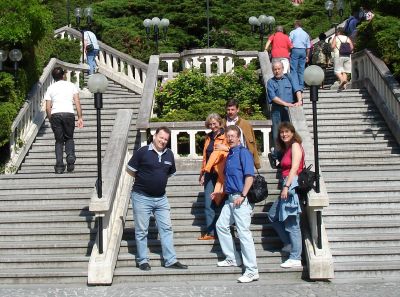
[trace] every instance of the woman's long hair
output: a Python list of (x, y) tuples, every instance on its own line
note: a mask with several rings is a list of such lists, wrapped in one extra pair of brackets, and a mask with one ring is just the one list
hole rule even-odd
[(292, 147), (290, 146), (295, 142), (302, 144), (302, 140), (301, 136), (297, 133), (293, 125), (289, 122), (282, 122), (279, 126), (278, 130), (278, 134), (277, 145), (279, 150), (281, 151), (285, 151), (287, 148), (285, 144), (282, 140), (280, 136), (280, 134), (281, 130), (286, 129), (292, 132), (293, 133), (293, 137), (288, 147)]

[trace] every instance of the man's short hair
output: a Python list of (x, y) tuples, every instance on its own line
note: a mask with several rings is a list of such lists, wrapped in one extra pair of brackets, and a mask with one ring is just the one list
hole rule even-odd
[(301, 27), (301, 20), (295, 20), (294, 24), (296, 28), (297, 27)]
[(226, 135), (229, 131), (235, 131), (237, 135), (238, 138), (242, 137), (241, 136), (241, 130), (238, 126), (234, 125), (229, 125), (231, 126), (228, 126), (225, 130)]
[(60, 67), (57, 67), (53, 69), (52, 74), (53, 79), (56, 81), (62, 80), (64, 76), (65, 71)]
[(283, 26), (279, 25), (276, 27), (276, 32), (283, 32), (284, 31)]
[(280, 64), (281, 67), (284, 68), (283, 64), (279, 59), (278, 61), (274, 61), (272, 64), (272, 69), (273, 69), (275, 64)]
[(225, 107), (228, 108), (226, 107), (235, 106), (237, 108), (239, 108), (239, 104), (238, 100), (234, 99), (229, 99), (226, 103)]
[(163, 131), (169, 135), (171, 135), (171, 131), (168, 127), (164, 126), (160, 126), (162, 127), (158, 127), (156, 130), (155, 134), (157, 134), (161, 131)]

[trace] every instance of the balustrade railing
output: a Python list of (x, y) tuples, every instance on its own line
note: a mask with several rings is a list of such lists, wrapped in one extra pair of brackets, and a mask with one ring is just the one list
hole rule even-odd
[(167, 63), (167, 73), (161, 72), (160, 74), (163, 80), (171, 79), (179, 73), (174, 71), (174, 64), (181, 64), (183, 69), (195, 68), (198, 69), (203, 69), (206, 76), (210, 76), (214, 74), (221, 74), (233, 71), (235, 64), (234, 58), (244, 60), (244, 65), (248, 65), (250, 62), (258, 57), (258, 52), (254, 51), (236, 51), (228, 49), (222, 49), (213, 48), (209, 49), (204, 49), (186, 50), (181, 53), (176, 53), (160, 54), (160, 62), (164, 62)]
[[(147, 64), (140, 61), (107, 45), (100, 41), (98, 41), (100, 49), (96, 61), (99, 71), (111, 79), (132, 90), (142, 95), (145, 79), (146, 81)], [(82, 47), (82, 32), (66, 26), (59, 29), (54, 32), (55, 36), (60, 38), (79, 39)]]
[(400, 143), (400, 85), (390, 72), (390, 71), (384, 62), (376, 57), (368, 50), (364, 50), (352, 55), (352, 75), (351, 84), (352, 88), (366, 88), (377, 106), (398, 143)]
[(51, 74), (52, 70), (57, 66), (61, 66), (66, 72), (66, 79), (75, 83), (78, 88), (80, 88), (81, 76), (82, 72), (88, 68), (87, 66), (77, 65), (63, 62), (53, 58), (44, 69), (43, 73), (38, 81), (33, 87), (28, 95), (27, 99), (14, 121), (11, 127), (10, 142), (9, 140), (10, 150), (10, 160), (6, 167), (6, 173), (15, 173), (32, 143), (46, 117), (45, 108), (44, 96), (47, 89), (54, 81)]

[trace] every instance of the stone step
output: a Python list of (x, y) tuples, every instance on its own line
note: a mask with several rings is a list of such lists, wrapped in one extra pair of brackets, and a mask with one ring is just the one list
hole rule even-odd
[(87, 267), (89, 260), (90, 256), (69, 254), (64, 255), (24, 255), (10, 256), (6, 258), (2, 257), (0, 259), (0, 271), (3, 270), (10, 271), (14, 269), (24, 269), (28, 270), (35, 269), (55, 269), (62, 270), (70, 268), (80, 268), (83, 272)]
[(375, 278), (400, 277), (400, 261), (396, 260), (390, 262), (386, 261), (352, 261), (344, 263), (335, 263), (335, 277), (339, 279), (362, 278)]
[(68, 284), (78, 284), (87, 285), (87, 268), (77, 268), (66, 268), (61, 270), (57, 268), (49, 269), (44, 269), (40, 268), (34, 269), (25, 269), (27, 268), (14, 269), (0, 270), (0, 283), (3, 284), (28, 284), (32, 285), (41, 284), (53, 284), (57, 283)]
[[(237, 279), (241, 274), (242, 269), (239, 267), (233, 267), (225, 268), (213, 266), (191, 266), (186, 270), (166, 269), (162, 267), (155, 267), (145, 273), (138, 269), (133, 269), (130, 267), (123, 267), (115, 269), (113, 283), (125, 283), (134, 280), (137, 282), (160, 281), (167, 282), (182, 281), (215, 281), (215, 279), (222, 280), (229, 280), (231, 281)], [(303, 269), (306, 270), (306, 267), (298, 268), (287, 270), (280, 268), (278, 264), (267, 264), (262, 266), (258, 267), (261, 280), (262, 279), (280, 279), (283, 277), (288, 280), (292, 279), (292, 280), (301, 278)]]
[(90, 256), (91, 252), (94, 242), (88, 237), (87, 241), (77, 240), (79, 241), (71, 240), (49, 240), (27, 241), (14, 241), (0, 242), (0, 258), (4, 258), (21, 254), (26, 255), (59, 255), (68, 254), (83, 255)]
[(91, 228), (93, 229), (78, 227), (57, 228), (52, 226), (48, 226), (43, 228), (34, 229), (30, 228), (21, 228), (15, 227), (7, 228), (0, 225), (0, 242), (17, 241), (32, 241), (51, 240), (55, 241), (61, 237), (65, 240), (80, 240), (85, 241), (90, 240), (94, 240), (97, 233), (97, 228)]
[(352, 197), (351, 201), (349, 201), (348, 197), (344, 197), (339, 193), (335, 194), (337, 195), (331, 194), (329, 196), (329, 200), (330, 206), (334, 207), (338, 207), (340, 205), (344, 205), (349, 204), (351, 207), (353, 204), (360, 205), (360, 207), (365, 207), (371, 204), (380, 204), (384, 205), (387, 203), (400, 203), (400, 195), (393, 195), (392, 192), (385, 192), (386, 196), (384, 195), (377, 195), (375, 194), (370, 196), (363, 193), (361, 193), (365, 195), (357, 195)]
[(329, 216), (332, 217), (338, 217), (343, 219), (343, 216), (377, 216), (377, 217), (382, 216), (399, 216), (400, 214), (400, 207), (399, 209), (387, 208), (371, 209), (365, 208), (367, 209), (352, 209), (340, 210), (340, 212), (338, 212), (336, 208), (331, 207), (329, 207), (323, 210), (324, 219)]

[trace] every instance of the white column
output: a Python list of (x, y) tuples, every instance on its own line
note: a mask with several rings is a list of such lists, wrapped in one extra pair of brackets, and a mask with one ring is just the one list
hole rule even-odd
[(217, 73), (220, 74), (224, 73), (224, 56), (219, 56), (221, 55), (217, 56), (218, 61), (217, 64)]
[(205, 56), (204, 57), (206, 68), (206, 75), (207, 77), (211, 76), (211, 56), (207, 55)]
[(263, 136), (263, 143), (264, 151), (262, 152), (262, 156), (265, 157), (268, 155), (269, 147), (269, 138), (271, 130), (271, 128), (261, 128), (260, 131), (262, 132)]
[(191, 158), (195, 158), (197, 156), (196, 151), (196, 144), (195, 140), (196, 134), (197, 131), (187, 131), (187, 132), (189, 135), (189, 140), (190, 148), (189, 157)]
[(179, 157), (178, 152), (177, 146), (178, 148), (177, 142), (177, 138), (180, 131), (173, 131), (175, 130), (171, 131), (171, 149), (175, 156), (175, 158), (177, 158)]
[(227, 73), (231, 72), (234, 66), (233, 59), (232, 57), (227, 57), (226, 67), (226, 71)]
[(164, 60), (167, 62), (168, 68), (168, 79), (172, 79), (173, 77), (173, 66), (174, 60)]

